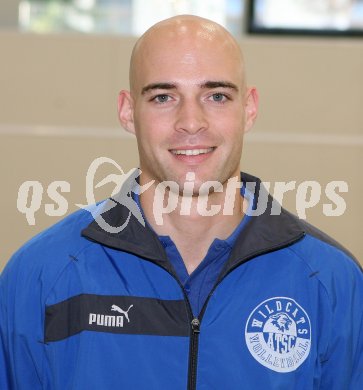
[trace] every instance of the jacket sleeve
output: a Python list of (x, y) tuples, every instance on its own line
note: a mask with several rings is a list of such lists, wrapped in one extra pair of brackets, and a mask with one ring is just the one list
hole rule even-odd
[(24, 268), (20, 256), (15, 255), (9, 262), (0, 276), (0, 390), (41, 389), (41, 376), (42, 346), (38, 341), (37, 332), (33, 324), (40, 324), (41, 320), (37, 319), (40, 309), (39, 290), (35, 284), (31, 282), (32, 278), (30, 269)]
[[(351, 385), (352, 390), (357, 389), (363, 389), (363, 318), (362, 318), (360, 326), (359, 334), (359, 338), (357, 340), (357, 345), (356, 356), (354, 360), (353, 372), (352, 383), (352, 387)], [(361, 304), (360, 310), (363, 311), (363, 305)]]
[(329, 345), (327, 353), (322, 365), (321, 389), (336, 389), (359, 390), (363, 390), (363, 274), (361, 269), (354, 263), (350, 262), (337, 266), (330, 281), (330, 285), (328, 287), (330, 295), (331, 317), (330, 325), (327, 330), (329, 333)]
[(0, 388), (5, 390), (10, 389), (10, 371), (9, 364), (10, 360), (8, 344), (9, 342), (7, 322), (7, 317), (3, 285), (3, 279), (0, 275)]

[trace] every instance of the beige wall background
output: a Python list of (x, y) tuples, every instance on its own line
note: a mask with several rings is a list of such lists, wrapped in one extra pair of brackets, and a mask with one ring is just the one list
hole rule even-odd
[[(86, 203), (85, 188), (85, 175), (90, 164), (97, 157), (105, 156), (116, 160), (125, 171), (138, 165), (136, 141), (121, 129), (117, 121), (116, 102), (118, 91), (128, 86), (128, 61), (135, 38), (109, 36), (55, 35), (44, 36), (2, 31), (0, 35), (0, 160), (1, 185), (0, 270), (19, 246), (38, 232), (62, 218), (49, 216), (45, 213), (45, 203), (52, 203), (46, 191), (49, 184), (56, 180), (70, 182), (70, 192), (64, 194), (68, 204), (67, 213), (77, 210), (76, 203)], [(362, 114), (363, 92), (363, 43), (361, 39), (341, 39), (246, 37), (240, 40), (246, 56), (249, 83), (258, 86), (261, 101), (259, 118), (253, 131), (247, 135), (241, 165), (243, 169), (261, 177), (264, 181), (295, 181), (299, 184), (307, 180), (318, 181), (323, 189), (321, 201), (307, 212), (307, 219), (342, 243), (362, 261), (363, 254), (360, 199), (363, 192), (362, 172), (363, 166), (363, 123)], [(44, 188), (41, 209), (35, 213), (35, 225), (30, 226), (25, 217), (17, 208), (18, 188), (26, 180), (39, 181)], [(330, 203), (324, 192), (325, 185), (333, 180), (347, 181), (350, 192), (342, 194), (348, 207), (341, 217), (326, 217), (323, 212), (323, 203)], [(296, 213), (296, 191), (286, 194), (283, 205)], [(97, 201), (109, 195), (114, 187), (110, 184), (95, 191)], [(97, 174), (96, 180), (118, 171), (110, 165), (102, 168)]]

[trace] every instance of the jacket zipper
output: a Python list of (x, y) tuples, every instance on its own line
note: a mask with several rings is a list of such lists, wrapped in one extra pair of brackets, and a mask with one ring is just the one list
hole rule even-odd
[(199, 336), (200, 330), (200, 320), (198, 317), (194, 317), (193, 311), (187, 294), (183, 286), (177, 276), (173, 271), (164, 268), (178, 283), (183, 293), (186, 304), (189, 317), (191, 330), (189, 352), (188, 379), (187, 390), (196, 390), (197, 361), (198, 353)]
[(199, 340), (200, 326), (200, 321), (196, 316), (191, 322), (191, 332), (192, 330), (190, 345), (189, 367), (188, 386), (188, 390), (196, 390), (196, 382), (198, 351)]
[(180, 286), (184, 295), (185, 301), (187, 303), (187, 307), (190, 321), (191, 333), (190, 337), (189, 356), (188, 377), (188, 381), (187, 390), (195, 390), (196, 388), (197, 361), (198, 355), (199, 336), (200, 330), (200, 320), (198, 317), (194, 317), (193, 311), (187, 294), (183, 286), (177, 277), (177, 276), (172, 274)]

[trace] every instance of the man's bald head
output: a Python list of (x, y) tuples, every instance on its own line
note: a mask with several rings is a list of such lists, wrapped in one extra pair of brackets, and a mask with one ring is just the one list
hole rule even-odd
[[(130, 90), (133, 95), (140, 87), (139, 82), (140, 74), (150, 60), (155, 61), (155, 56), (151, 56), (158, 50), (170, 51), (171, 56), (174, 50), (184, 48), (185, 52), (185, 56), (184, 60), (188, 63), (188, 49), (195, 50), (208, 46), (222, 52), (226, 59), (230, 61), (235, 61), (238, 69), (241, 73), (242, 86), (240, 85), (241, 89), (245, 88), (244, 62), (242, 53), (238, 44), (232, 35), (222, 26), (210, 20), (195, 16), (189, 15), (180, 15), (164, 20), (156, 24), (146, 31), (138, 40), (133, 50), (130, 63)], [(189, 54), (190, 61), (192, 61), (192, 54)]]

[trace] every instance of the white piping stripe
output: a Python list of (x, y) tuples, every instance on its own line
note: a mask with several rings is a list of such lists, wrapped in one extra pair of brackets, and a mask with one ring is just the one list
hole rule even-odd
[[(79, 126), (75, 127), (59, 126), (31, 125), (14, 125), (0, 124), (0, 135), (35, 136), (60, 137), (78, 137), (130, 139), (134, 139), (133, 135), (127, 132), (120, 127), (108, 127), (104, 128), (98, 127), (83, 127)], [(318, 133), (291, 133), (275, 132), (259, 131), (253, 132), (246, 134), (246, 142), (253, 144), (288, 144), (311, 145), (351, 146), (363, 146), (363, 135), (357, 135), (353, 134), (347, 135), (328, 134)]]

